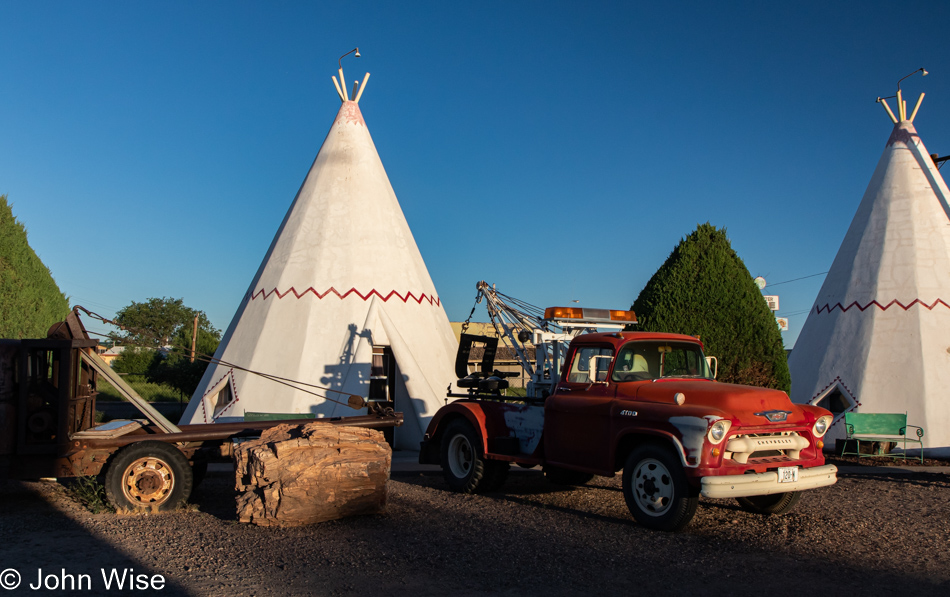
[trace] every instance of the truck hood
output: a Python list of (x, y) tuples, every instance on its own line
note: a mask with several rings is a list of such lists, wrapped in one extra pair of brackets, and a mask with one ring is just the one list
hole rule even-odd
[[(743, 425), (751, 426), (780, 424), (809, 424), (811, 419), (799, 405), (794, 404), (784, 392), (772, 389), (700, 380), (683, 380), (671, 379), (637, 384), (636, 399), (642, 401), (671, 404), (675, 404), (675, 394), (682, 393), (685, 397), (684, 406), (697, 407), (706, 407), (728, 413)], [(784, 418), (779, 412), (777, 417), (783, 420), (771, 422), (764, 414), (773, 411), (784, 411), (788, 413)]]

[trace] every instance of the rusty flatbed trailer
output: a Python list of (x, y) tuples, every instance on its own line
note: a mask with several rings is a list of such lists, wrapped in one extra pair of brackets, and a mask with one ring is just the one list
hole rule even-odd
[[(283, 424), (321, 423), (382, 429), (402, 425), (403, 415), (389, 411), (349, 417), (309, 418), (176, 426), (167, 420), (110, 371), (95, 353), (96, 339), (91, 341), (74, 313), (65, 322), (53, 326), (48, 339), (0, 340), (0, 478), (30, 479), (52, 477), (104, 476), (107, 495), (118, 509), (171, 510), (189, 496), (194, 482), (199, 481), (208, 462), (230, 460), (235, 440), (258, 437), (263, 430)], [(95, 406), (100, 376), (105, 376), (141, 410), (143, 418), (95, 424)]]
[(49, 475), (58, 477), (79, 476), (91, 476), (99, 474), (103, 463), (103, 455), (106, 459), (120, 448), (143, 441), (154, 441), (176, 445), (181, 452), (191, 458), (200, 451), (206, 462), (229, 461), (232, 455), (230, 448), (234, 439), (259, 437), (262, 431), (282, 424), (297, 424), (322, 423), (358, 427), (381, 428), (399, 426), (403, 420), (402, 412), (391, 416), (367, 415), (349, 417), (289, 419), (255, 422), (240, 422), (212, 424), (181, 425), (181, 433), (164, 433), (155, 425), (140, 426), (133, 431), (114, 438), (73, 437), (70, 446), (63, 455), (57, 458), (57, 474)]

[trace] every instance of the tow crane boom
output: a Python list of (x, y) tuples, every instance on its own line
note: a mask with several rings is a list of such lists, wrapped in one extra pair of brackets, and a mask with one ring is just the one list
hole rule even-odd
[[(499, 338), (513, 349), (521, 366), (530, 378), (526, 390), (526, 397), (542, 399), (551, 394), (559, 379), (567, 345), (575, 337), (581, 334), (595, 332), (599, 329), (620, 331), (627, 325), (636, 324), (636, 318), (632, 311), (624, 311), (570, 307), (552, 307), (543, 309), (497, 291), (494, 285), (480, 280), (476, 285), (477, 292), (476, 305), (484, 299), (491, 322)], [(535, 358), (533, 363), (526, 347), (529, 343), (535, 345)]]

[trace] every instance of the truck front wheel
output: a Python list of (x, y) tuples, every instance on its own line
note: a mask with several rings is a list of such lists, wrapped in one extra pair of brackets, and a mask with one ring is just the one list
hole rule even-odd
[(146, 441), (130, 445), (118, 452), (107, 468), (105, 482), (107, 498), (119, 511), (172, 511), (190, 496), (192, 488), (192, 470), (183, 454), (173, 446), (158, 441)]
[(697, 490), (689, 486), (681, 464), (671, 451), (659, 446), (647, 444), (638, 447), (630, 454), (624, 467), (622, 481), (624, 497), (630, 512), (640, 525), (650, 529), (666, 531), (677, 531), (683, 528), (690, 522), (696, 511), (699, 495)]
[(785, 492), (785, 493), (757, 496), (735, 498), (742, 508), (747, 511), (759, 514), (772, 515), (782, 515), (792, 510), (799, 502), (801, 498), (801, 492)]
[(497, 489), (504, 481), (507, 474), (508, 464), (486, 460), (482, 451), (481, 442), (471, 424), (464, 420), (458, 419), (449, 424), (442, 437), (441, 448), (441, 464), (446, 482), (452, 490), (463, 493), (472, 493)]

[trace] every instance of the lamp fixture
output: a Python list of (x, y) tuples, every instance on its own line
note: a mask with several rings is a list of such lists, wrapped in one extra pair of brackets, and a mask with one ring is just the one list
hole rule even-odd
[(355, 57), (359, 58), (361, 56), (359, 52), (359, 48), (357, 47), (341, 56), (338, 61), (338, 65), (341, 70), (342, 68), (342, 58), (350, 54), (351, 54), (355, 53)]
[(905, 76), (900, 79), (897, 84), (897, 90), (900, 91), (900, 83), (905, 79), (921, 71), (922, 76), (926, 76), (930, 73), (922, 67)]

